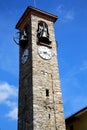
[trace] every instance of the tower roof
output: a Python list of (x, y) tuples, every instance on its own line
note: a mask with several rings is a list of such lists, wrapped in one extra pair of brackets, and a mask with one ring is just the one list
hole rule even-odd
[(48, 20), (54, 22), (56, 21), (58, 17), (57, 16), (44, 11), (38, 9), (31, 6), (28, 6), (24, 13), (16, 25), (16, 29), (21, 29), (22, 26), (25, 25), (29, 17), (33, 14), (34, 15)]

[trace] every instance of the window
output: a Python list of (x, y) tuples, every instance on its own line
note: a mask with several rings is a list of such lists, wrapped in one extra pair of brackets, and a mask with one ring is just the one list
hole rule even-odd
[(50, 90), (46, 89), (46, 94), (47, 98), (49, 95), (49, 91)]
[(49, 115), (49, 120), (50, 118), (50, 113)]

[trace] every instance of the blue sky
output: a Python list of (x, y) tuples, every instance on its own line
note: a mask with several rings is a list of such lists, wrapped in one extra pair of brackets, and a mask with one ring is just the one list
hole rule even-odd
[[(56, 15), (60, 18), (58, 20), (55, 24), (55, 33), (58, 44), (57, 53), (58, 51), (58, 60), (60, 76), (62, 93), (64, 109), (64, 113), (65, 117), (69, 116), (75, 112), (86, 106), (87, 106), (87, 92), (86, 94), (87, 88), (87, 1), (85, 0), (49, 0), (45, 0), (39, 1), (41, 0), (36, 0), (36, 7)], [(19, 0), (20, 1), (16, 0), (15, 1), (9, 0), (0, 1), (0, 62), (0, 115), (0, 130), (17, 130), (17, 103), (18, 91), (19, 61), (19, 47), (14, 43), (13, 38), (14, 33), (18, 31), (14, 28), (17, 22), (27, 7), (27, 6), (31, 5), (34, 6), (34, 1), (26, 0), (27, 1)]]

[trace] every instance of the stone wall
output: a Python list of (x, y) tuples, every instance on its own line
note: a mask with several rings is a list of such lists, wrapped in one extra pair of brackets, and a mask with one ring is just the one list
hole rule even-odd
[[(60, 87), (60, 82), (58, 68), (57, 61), (56, 44), (54, 32), (53, 22), (48, 21), (33, 15), (31, 17), (32, 35), (32, 50), (33, 72), (33, 104), (34, 122), (34, 129), (37, 130), (42, 130), (40, 129), (47, 130), (64, 130), (65, 128), (64, 118), (63, 111), (62, 99), (62, 95)], [(43, 21), (47, 23), (50, 36), (50, 41), (52, 41), (52, 49), (51, 47), (52, 54), (52, 58), (49, 60), (45, 60), (41, 58), (38, 54), (38, 47), (41, 45), (37, 45), (37, 41), (36, 37), (37, 35), (38, 21)], [(46, 95), (46, 94), (48, 90), (49, 96)]]

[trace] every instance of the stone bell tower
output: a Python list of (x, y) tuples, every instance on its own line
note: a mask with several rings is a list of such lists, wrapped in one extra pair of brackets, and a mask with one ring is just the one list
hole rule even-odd
[(57, 16), (51, 14), (38, 9), (32, 7), (28, 7), (18, 22), (16, 26), (16, 29), (18, 29), (20, 33), (19, 43), (20, 49), (20, 56), (19, 81), (19, 92), (18, 113), (18, 130), (65, 130), (64, 115), (63, 110), (62, 99), (62, 95), (60, 86), (60, 82), (58, 68), (57, 62), (56, 43), (54, 32), (54, 24), (57, 19)]

